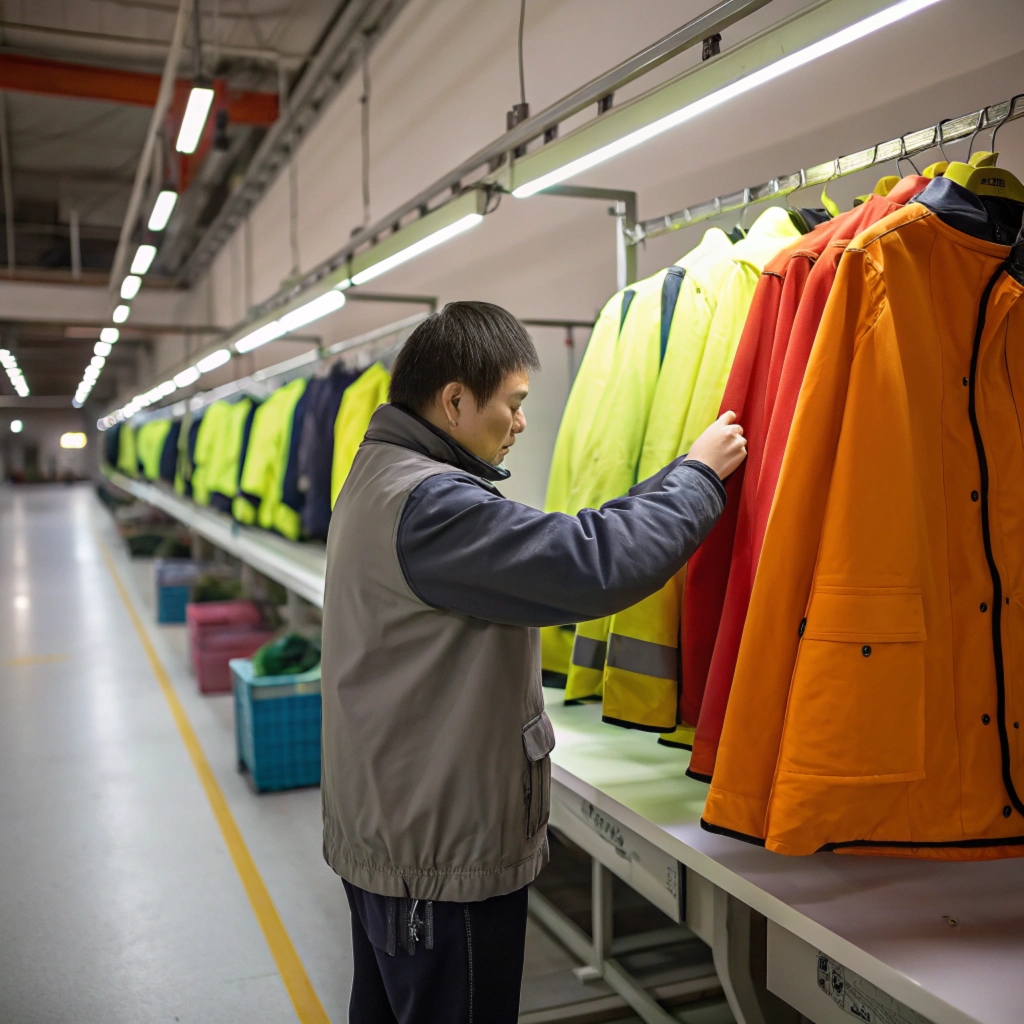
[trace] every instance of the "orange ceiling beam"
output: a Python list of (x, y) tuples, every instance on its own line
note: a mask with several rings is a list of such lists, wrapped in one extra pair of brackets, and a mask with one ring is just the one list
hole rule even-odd
[[(160, 83), (160, 75), (121, 70), (18, 55), (2, 54), (0, 58), (0, 90), (89, 99), (154, 107)], [(265, 126), (272, 124), (278, 118), (278, 98), (276, 94), (263, 92), (237, 92), (225, 89), (221, 81), (218, 93), (224, 96), (224, 106), (232, 123)], [(187, 93), (191, 86), (190, 79), (178, 79), (175, 93)]]

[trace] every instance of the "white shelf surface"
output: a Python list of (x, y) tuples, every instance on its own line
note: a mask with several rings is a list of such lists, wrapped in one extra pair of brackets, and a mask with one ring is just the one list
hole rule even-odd
[[(548, 690), (546, 699), (558, 742), (552, 756), (554, 779), (685, 865), (937, 1024), (1021, 1024), (1024, 1020), (1024, 858), (979, 862), (952, 862), (829, 854), (793, 859), (701, 830), (699, 822), (707, 787), (684, 776), (689, 754), (657, 744), (653, 735), (603, 724), (598, 705), (563, 706), (560, 691)], [(295, 543), (261, 530), (241, 526), (223, 514), (194, 505), (165, 487), (110, 474), (116, 485), (173, 516), (219, 547), (322, 608), (326, 554), (323, 545)]]

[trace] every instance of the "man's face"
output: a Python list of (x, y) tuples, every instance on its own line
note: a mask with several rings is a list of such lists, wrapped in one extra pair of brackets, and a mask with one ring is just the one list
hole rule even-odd
[(458, 403), (458, 429), (452, 432), (463, 445), (478, 457), (494, 465), (499, 465), (526, 426), (526, 419), (521, 407), (529, 391), (529, 375), (525, 371), (508, 374), (498, 390), (482, 408), (478, 408), (474, 395), (465, 387)]

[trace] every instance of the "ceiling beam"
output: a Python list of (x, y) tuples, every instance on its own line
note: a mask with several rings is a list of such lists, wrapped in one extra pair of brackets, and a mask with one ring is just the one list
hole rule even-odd
[[(151, 107), (155, 106), (161, 83), (160, 75), (11, 54), (0, 54), (0, 90), (96, 100)], [(234, 91), (227, 88), (221, 79), (214, 84), (219, 94), (223, 94), (230, 123), (268, 127), (278, 119), (278, 98), (277, 93)], [(175, 82), (175, 99), (183, 105), (191, 88), (191, 80), (183, 78)]]

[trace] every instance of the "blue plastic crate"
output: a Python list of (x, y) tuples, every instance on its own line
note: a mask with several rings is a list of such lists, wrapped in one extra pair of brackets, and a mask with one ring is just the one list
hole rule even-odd
[(157, 621), (162, 624), (175, 623), (186, 623), (186, 607), (189, 601), (191, 586), (174, 585), (176, 586), (157, 586)]
[(319, 784), (321, 775), (321, 699), (319, 666), (301, 674), (266, 677), (255, 677), (250, 659), (231, 659), (230, 664), (234, 694), (237, 754), (240, 767), (248, 771), (257, 792), (289, 789)]

